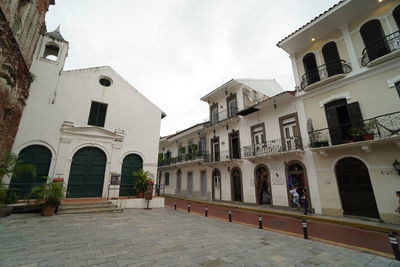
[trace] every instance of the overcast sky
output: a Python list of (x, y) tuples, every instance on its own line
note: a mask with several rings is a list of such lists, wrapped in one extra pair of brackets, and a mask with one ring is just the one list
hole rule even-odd
[(161, 121), (161, 136), (167, 135), (204, 121), (208, 116), (208, 104), (200, 100), (202, 96), (215, 89), (232, 78), (255, 78), (276, 79), (285, 90), (293, 90), (294, 84), (290, 60), (287, 53), (275, 46), (277, 42), (335, 4), (339, 0), (281, 0), (277, 1), (263, 0), (88, 0), (81, 1), (70, 0), (56, 0), (56, 5), (50, 7), (46, 20), (48, 30), (52, 32), (60, 23), (62, 36), (70, 43), (69, 55), (65, 66), (65, 70), (109, 65), (137, 89), (165, 112), (168, 116)]

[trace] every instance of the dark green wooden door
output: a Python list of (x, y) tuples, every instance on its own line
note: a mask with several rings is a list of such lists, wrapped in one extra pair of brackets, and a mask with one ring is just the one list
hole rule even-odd
[(76, 152), (73, 158), (71, 166), (67, 189), (68, 197), (74, 198), (93, 197), (101, 197), (102, 195), (106, 164), (106, 156), (103, 151), (97, 148), (93, 147), (85, 147)]
[(31, 189), (34, 185), (46, 182), (47, 180), (42, 178), (49, 175), (49, 170), (51, 162), (52, 154), (50, 150), (44, 146), (38, 145), (34, 145), (24, 148), (19, 154), (19, 159), (24, 163), (28, 164), (32, 164), (36, 169), (37, 174), (34, 178), (31, 172), (24, 172), (12, 177), (10, 184), (10, 188), (14, 188), (19, 198), (23, 198), (30, 193)]
[(131, 196), (136, 195), (136, 191), (132, 188), (135, 182), (135, 177), (133, 177), (132, 173), (139, 170), (143, 167), (143, 161), (141, 157), (135, 154), (130, 154), (124, 158), (122, 166), (121, 179), (120, 191), (119, 196)]

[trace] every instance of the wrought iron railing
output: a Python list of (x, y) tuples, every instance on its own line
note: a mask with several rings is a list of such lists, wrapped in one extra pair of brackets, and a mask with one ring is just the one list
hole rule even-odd
[(207, 121), (209, 120), (208, 124), (210, 125), (214, 125), (220, 122), (233, 117), (237, 116), (238, 108), (236, 107), (230, 107), (229, 109), (223, 110), (217, 113), (211, 113), (210, 116), (203, 121)]
[(270, 140), (260, 144), (255, 144), (243, 147), (244, 157), (249, 157), (267, 155), (283, 152), (298, 150), (302, 150), (303, 146), (301, 137), (293, 137), (289, 138), (286, 138)]
[(190, 153), (186, 153), (179, 155), (176, 157), (164, 159), (158, 162), (158, 166), (160, 167), (172, 165), (180, 163), (193, 161), (198, 160), (208, 160), (209, 156), (209, 155), (208, 151), (195, 151), (197, 152)]
[(384, 139), (396, 136), (400, 136), (400, 112), (395, 112), (382, 115), (362, 121), (356, 121), (349, 123), (338, 125), (340, 126), (316, 130), (309, 133), (310, 145), (311, 148), (321, 147), (340, 144), (363, 141), (377, 139)]
[(232, 150), (228, 150), (216, 152), (210, 154), (209, 161), (212, 162), (228, 161), (236, 159), (240, 159), (242, 157), (241, 154), (241, 149), (239, 149), (234, 151)]
[(383, 38), (369, 44), (364, 48), (362, 52), (362, 56), (360, 60), (360, 65), (364, 67), (366, 66), (372, 61), (383, 56), (395, 51), (400, 50), (400, 32), (398, 31), (388, 35)]
[(339, 60), (337, 61), (332, 61), (320, 66), (305, 73), (302, 77), (301, 88), (303, 89), (308, 86), (319, 81), (326, 79), (329, 77), (339, 74), (345, 74), (350, 73), (352, 69), (350, 65), (343, 60)]

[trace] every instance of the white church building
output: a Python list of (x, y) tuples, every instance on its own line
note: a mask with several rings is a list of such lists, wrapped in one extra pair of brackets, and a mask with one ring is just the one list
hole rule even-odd
[[(107, 66), (64, 71), (64, 64), (68, 53), (69, 43), (63, 39), (58, 27), (55, 31), (47, 33), (41, 36), (34, 56), (34, 60), (30, 71), (34, 74), (35, 78), (31, 86), (30, 95), (23, 113), (14, 145), (12, 150), (24, 161), (35, 165), (38, 173), (36, 178), (29, 175), (11, 179), (10, 183), (13, 188), (19, 188), (20, 197), (29, 192), (32, 184), (41, 182), (43, 176), (64, 178), (68, 193), (67, 197), (76, 198), (98, 197), (115, 196), (134, 196), (132, 172), (142, 168), (155, 175), (157, 171), (157, 156), (161, 120), (165, 115), (161, 110), (111, 68)], [(120, 183), (127, 185), (112, 191), (108, 190), (112, 174), (121, 175)]]

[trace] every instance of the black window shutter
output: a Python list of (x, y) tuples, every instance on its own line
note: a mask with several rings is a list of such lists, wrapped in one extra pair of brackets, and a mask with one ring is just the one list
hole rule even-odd
[(88, 125), (94, 125), (95, 127), (97, 119), (98, 107), (99, 103), (93, 102), (92, 102), (89, 116)]
[[(326, 108), (325, 111), (326, 116), (329, 129), (329, 132), (331, 140), (332, 145), (340, 144), (343, 143), (343, 137), (341, 129), (339, 125), (339, 120), (338, 115), (336, 111), (336, 108)], [(321, 137), (321, 141), (324, 141), (324, 137)]]
[(363, 117), (360, 109), (359, 102), (355, 102), (347, 105), (347, 109), (350, 120), (353, 126), (359, 126), (361, 125), (363, 121)]
[(107, 105), (105, 104), (99, 104), (98, 116), (97, 121), (97, 126), (104, 127), (106, 114), (107, 109)]

